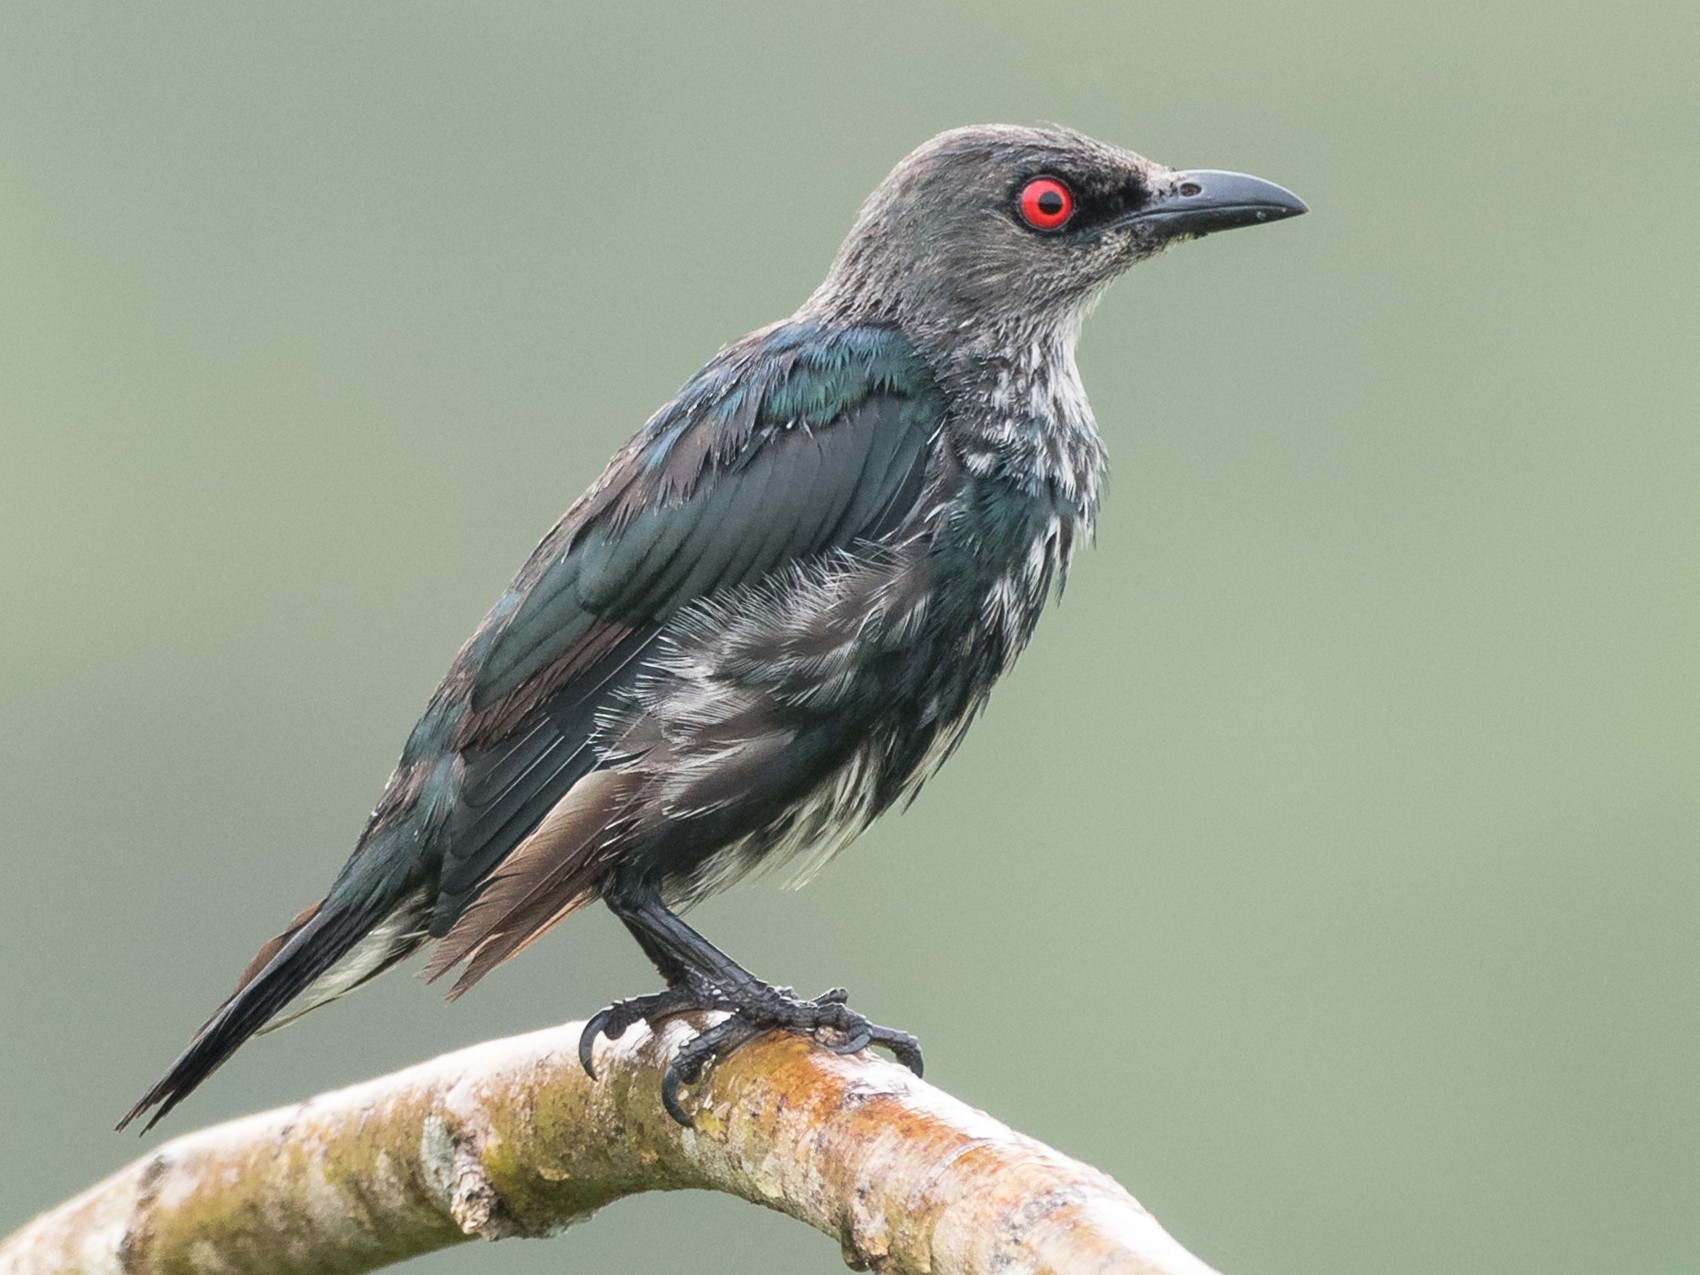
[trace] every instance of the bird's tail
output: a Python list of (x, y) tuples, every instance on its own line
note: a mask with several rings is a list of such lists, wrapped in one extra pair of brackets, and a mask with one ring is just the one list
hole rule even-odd
[[(252, 1035), (288, 1021), (356, 987), (415, 950), (423, 938), (423, 896), (414, 894), (397, 905), (394, 900), (333, 904), (328, 899), (303, 911), (283, 932), (263, 946), (244, 971), (233, 993), (196, 1032), (161, 1080), (144, 1095), (116, 1126), (120, 1131), (151, 1108), (156, 1108), (142, 1130), (148, 1131), (233, 1054)], [(301, 1004), (284, 1019), (277, 1017), (299, 997)]]

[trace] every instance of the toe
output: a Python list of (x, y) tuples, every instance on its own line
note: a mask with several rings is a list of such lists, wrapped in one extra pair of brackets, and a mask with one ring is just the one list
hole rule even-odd
[(854, 1054), (866, 1048), (873, 1040), (873, 1030), (867, 1026), (863, 1026), (850, 1032), (841, 1043), (826, 1045), (833, 1053), (844, 1055)]
[(906, 1067), (919, 1079), (923, 1074), (923, 1061), (922, 1052), (917, 1039), (902, 1033), (901, 1038), (883, 1042), (900, 1064)]

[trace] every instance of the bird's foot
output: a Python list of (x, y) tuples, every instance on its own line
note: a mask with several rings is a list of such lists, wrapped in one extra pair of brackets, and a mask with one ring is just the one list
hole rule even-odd
[(679, 1090), (700, 1080), (705, 1070), (751, 1040), (774, 1029), (810, 1036), (835, 1053), (851, 1054), (876, 1045), (887, 1049), (918, 1077), (922, 1072), (922, 1055), (917, 1039), (912, 1034), (877, 1025), (847, 1005), (848, 992), (837, 987), (811, 1000), (799, 997), (792, 988), (763, 985), (735, 998), (720, 989), (680, 985), (652, 995), (619, 1002), (598, 1013), (586, 1025), (580, 1041), (580, 1061), (592, 1076), (591, 1048), (598, 1033), (615, 1039), (640, 1019), (652, 1022), (687, 1010), (730, 1009), (730, 1015), (687, 1042), (671, 1061), (663, 1078), (662, 1099), (665, 1109), (679, 1124), (690, 1128), (693, 1122), (680, 1104)]
[(723, 1059), (744, 1044), (770, 1030), (779, 1029), (810, 1036), (835, 1053), (852, 1054), (875, 1045), (889, 1049), (897, 1060), (918, 1076), (922, 1073), (922, 1055), (917, 1039), (908, 1033), (877, 1025), (847, 1005), (848, 994), (844, 988), (834, 988), (811, 1000), (798, 997), (791, 988), (764, 987), (761, 992), (735, 1007), (731, 1015), (685, 1044), (674, 1058), (662, 1081), (663, 1106), (676, 1121), (688, 1127), (693, 1123), (679, 1102), (679, 1088), (697, 1083), (708, 1066)]

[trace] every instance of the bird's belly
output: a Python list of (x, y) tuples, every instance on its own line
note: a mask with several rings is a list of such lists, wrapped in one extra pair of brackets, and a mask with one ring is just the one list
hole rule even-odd
[(716, 892), (758, 867), (790, 864), (803, 881), (859, 835), (883, 810), (913, 794), (953, 750), (997, 679), (1024, 645), (1049, 584), (1055, 541), (1045, 537), (1037, 548), (957, 562), (947, 583), (920, 539), (880, 563), (846, 563), (842, 572), (798, 573), (787, 590), (750, 594), (686, 622), (635, 699), (629, 732), (617, 747), (643, 772), (649, 834), (632, 864), (678, 902), (689, 903)]
[(870, 720), (817, 720), (779, 742), (739, 796), (763, 789), (761, 801), (692, 817), (669, 819), (675, 847), (666, 867), (667, 893), (679, 903), (692, 903), (729, 886), (752, 871), (788, 867), (792, 887), (805, 883), (891, 806), (911, 798), (957, 745), (983, 701), (992, 681), (988, 673), (971, 677), (958, 665), (952, 678), (930, 679), (926, 697), (915, 696), (893, 684), (883, 711)]
[(753, 871), (789, 865), (795, 870), (791, 884), (801, 885), (860, 834), (879, 812), (877, 764), (869, 748), (858, 748), (842, 764), (801, 794), (779, 815), (758, 828), (699, 855), (687, 872), (671, 877), (666, 892), (679, 904), (693, 903), (723, 889)]

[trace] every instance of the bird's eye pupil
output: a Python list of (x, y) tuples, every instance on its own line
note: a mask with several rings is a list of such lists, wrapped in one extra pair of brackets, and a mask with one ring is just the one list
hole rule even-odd
[(1068, 222), (1073, 212), (1074, 200), (1069, 187), (1059, 179), (1048, 177), (1038, 177), (1027, 182), (1021, 189), (1016, 202), (1021, 218), (1033, 229), (1047, 231), (1060, 229)]

